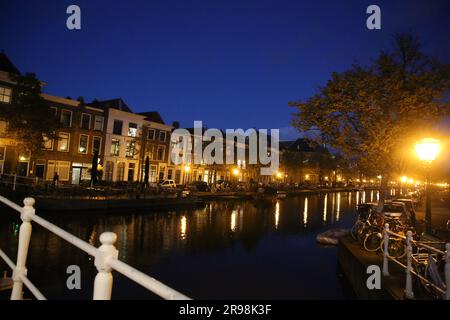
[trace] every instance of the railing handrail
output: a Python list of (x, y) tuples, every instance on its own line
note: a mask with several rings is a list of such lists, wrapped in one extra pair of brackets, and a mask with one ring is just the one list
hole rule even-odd
[[(173, 289), (159, 281), (145, 274), (117, 258), (118, 253), (113, 244), (116, 240), (116, 234), (109, 232), (102, 233), (100, 239), (102, 246), (97, 248), (39, 216), (35, 214), (33, 206), (34, 202), (34, 198), (26, 198), (24, 201), (25, 207), (21, 207), (15, 203), (0, 195), (0, 202), (10, 207), (20, 213), (23, 221), (19, 234), (19, 242), (18, 263), (14, 264), (4, 252), (0, 249), (0, 256), (14, 272), (14, 285), (20, 282), (18, 289), (13, 291), (12, 297), (20, 299), (22, 283), (33, 293), (37, 299), (41, 300), (45, 298), (26, 276), (26, 271), (25, 264), (31, 230), (30, 221), (33, 221), (54, 234), (95, 258), (95, 264), (99, 272), (96, 277), (94, 284), (94, 299), (110, 299), (112, 286), (112, 276), (109, 275), (112, 268), (138, 284), (161, 297), (168, 300), (190, 300), (190, 298)], [(22, 227), (28, 223), (29, 230), (23, 232)], [(20, 290), (20, 295), (14, 294), (16, 290)], [(23, 240), (22, 237), (29, 238)]]
[[(406, 236), (393, 232), (389, 228), (389, 224), (386, 223), (383, 230), (384, 251), (383, 256), (383, 276), (389, 276), (388, 261), (390, 260), (396, 263), (406, 270), (406, 283), (405, 294), (406, 298), (410, 299), (414, 298), (414, 295), (411, 275), (414, 275), (431, 286), (440, 293), (445, 300), (450, 300), (450, 243), (445, 243), (445, 252), (431, 246), (427, 245), (420, 241), (413, 240), (412, 235), (412, 231), (408, 231)], [(414, 271), (412, 267), (413, 251), (412, 247), (413, 243), (418, 247), (423, 247), (434, 253), (442, 255), (445, 260), (445, 290), (440, 288), (418, 273)], [(389, 255), (389, 236), (391, 235), (406, 240), (405, 250), (406, 252), (406, 266), (396, 258)], [(428, 253), (429, 256), (432, 253)]]
[[(433, 251), (438, 254), (444, 255), (446, 253), (445, 252), (434, 247), (427, 245), (428, 242), (417, 240), (411, 239), (411, 242), (415, 244), (418, 247), (423, 247), (429, 250)], [(396, 233), (390, 230), (387, 230), (387, 233), (398, 238), (400, 238), (406, 240), (407, 238), (406, 236), (398, 233)], [(430, 242), (433, 243), (445, 244), (445, 242)]]

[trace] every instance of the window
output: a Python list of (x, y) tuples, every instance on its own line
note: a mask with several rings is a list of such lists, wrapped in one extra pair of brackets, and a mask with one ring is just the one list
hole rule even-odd
[(51, 139), (44, 134), (43, 135), (43, 149), (48, 150), (53, 150), (53, 139)]
[(166, 132), (164, 131), (160, 131), (159, 134), (159, 141), (164, 142), (166, 141)]
[(159, 179), (160, 181), (164, 180), (165, 168), (166, 167), (160, 167), (159, 174)]
[(126, 153), (126, 157), (133, 157), (135, 154), (135, 142), (133, 141), (129, 141), (127, 142)]
[(69, 150), (70, 134), (68, 133), (60, 132), (58, 135), (58, 145), (57, 150), (61, 152), (68, 152)]
[(158, 146), (157, 153), (157, 160), (162, 161), (164, 159), (164, 155), (165, 147), (163, 146)]
[(122, 135), (122, 133), (123, 121), (119, 120), (114, 120), (113, 130), (113, 134), (118, 135)]
[(72, 112), (68, 110), (62, 110), (61, 113), (61, 122), (64, 127), (71, 127), (72, 123)]
[(137, 124), (135, 123), (131, 123), (130, 121), (128, 129), (128, 136), (132, 137), (136, 137), (137, 135)]
[(5, 159), (5, 155), (6, 147), (0, 147), (0, 161), (4, 161)]
[(114, 163), (111, 161), (106, 161), (105, 168), (105, 180), (108, 181), (112, 181), (113, 177)]
[(125, 164), (124, 162), (120, 162), (119, 164), (118, 162), (117, 169), (117, 181), (124, 181)]
[(103, 130), (104, 117), (102, 116), (97, 116), (96, 114), (94, 122), (94, 130), (100, 131), (104, 131)]
[(12, 89), (10, 88), (0, 86), (0, 102), (7, 103), (11, 103)]
[(119, 156), (120, 152), (120, 140), (116, 139), (112, 139), (111, 142), (111, 148), (110, 152), (111, 156)]
[(101, 152), (102, 138), (97, 136), (94, 136), (93, 139), (92, 150), (92, 154), (96, 154), (94, 153), (97, 152), (99, 156)]
[(59, 177), (59, 181), (67, 181), (69, 180), (70, 168), (70, 162), (68, 161), (60, 161), (48, 160), (46, 180), (53, 180), (55, 173), (57, 173)]
[(155, 133), (156, 133), (154, 129), (149, 129), (148, 132), (147, 138), (150, 140), (155, 140)]
[(150, 174), (149, 181), (152, 182), (156, 182), (156, 173), (157, 167), (155, 165), (151, 165), (150, 168)]
[(181, 170), (176, 170), (175, 173), (175, 184), (177, 184), (177, 185), (181, 183)]
[(79, 147), (78, 152), (82, 154), (87, 154), (88, 152), (88, 148), (89, 136), (87, 135), (80, 135), (79, 142)]
[(168, 169), (167, 179), (170, 180), (172, 179), (173, 173), (173, 169)]
[(82, 113), (81, 126), (82, 130), (83, 129), (89, 130), (90, 129), (91, 115), (89, 114)]
[(55, 117), (57, 117), (57, 113), (58, 109), (55, 107), (50, 107), (50, 108), (53, 113)]

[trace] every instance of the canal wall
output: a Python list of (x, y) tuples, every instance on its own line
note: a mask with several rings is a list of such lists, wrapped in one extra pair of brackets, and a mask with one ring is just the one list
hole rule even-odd
[[(234, 192), (192, 192), (191, 196), (182, 198), (175, 195), (171, 196), (162, 196), (158, 195), (142, 197), (136, 194), (134, 198), (129, 197), (104, 199), (100, 193), (98, 198), (94, 197), (46, 196), (35, 196), (36, 200), (36, 207), (38, 210), (63, 212), (68, 211), (88, 211), (97, 210), (113, 212), (114, 211), (130, 209), (164, 209), (183, 208), (187, 206), (195, 206), (202, 205), (207, 201), (216, 201), (245, 200), (250, 199), (257, 193), (245, 191), (236, 191)], [(310, 195), (338, 192), (351, 192), (357, 190), (354, 188), (318, 188), (316, 189), (303, 189), (283, 191), (287, 196)], [(28, 193), (15, 191), (5, 196), (22, 206), (23, 198), (34, 195)]]
[(340, 239), (338, 245), (338, 262), (346, 279), (354, 291), (358, 299), (371, 300), (404, 300), (405, 272), (392, 262), (389, 266), (390, 276), (386, 277), (382, 276), (381, 281), (381, 289), (377, 289), (369, 290), (366, 284), (367, 278), (371, 275), (367, 273), (367, 267), (371, 265), (378, 265), (382, 271), (383, 258), (381, 254), (373, 253), (365, 251), (358, 242), (354, 240), (351, 236), (345, 236)]

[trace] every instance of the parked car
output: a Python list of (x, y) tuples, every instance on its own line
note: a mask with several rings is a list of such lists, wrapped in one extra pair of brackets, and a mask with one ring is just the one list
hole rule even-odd
[(192, 182), (189, 186), (190, 189), (195, 191), (204, 192), (210, 192), (211, 190), (211, 189), (207, 183), (203, 181), (194, 181), (196, 182)]
[(402, 199), (395, 199), (393, 202), (403, 203), (405, 205), (407, 213), (407, 224), (415, 227), (416, 223), (416, 212), (414, 206), (414, 200), (401, 198)]
[(176, 188), (176, 184), (173, 180), (167, 179), (169, 180), (164, 180), (164, 181), (160, 183), (160, 187), (163, 188)]

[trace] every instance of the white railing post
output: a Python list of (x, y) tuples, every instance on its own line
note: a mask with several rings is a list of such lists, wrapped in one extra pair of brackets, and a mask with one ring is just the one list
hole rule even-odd
[(450, 243), (446, 243), (445, 249), (446, 247), (445, 256), (445, 275), (446, 287), (446, 291), (444, 299), (446, 300), (450, 300)]
[(117, 238), (116, 234), (112, 232), (105, 232), (100, 235), (100, 242), (103, 244), (99, 247), (99, 251), (95, 258), (95, 265), (99, 273), (95, 276), (94, 287), (93, 300), (110, 300), (111, 298), (113, 279), (111, 271), (113, 269), (109, 266), (108, 261), (110, 259), (118, 259), (118, 252), (113, 244), (116, 242)]
[(412, 266), (411, 260), (412, 254), (412, 231), (409, 230), (407, 233), (405, 251), (406, 249), (406, 258), (407, 262), (406, 271), (406, 280), (405, 295), (407, 299), (413, 299), (414, 295), (412, 285), (412, 278), (411, 274)]
[(16, 189), (16, 184), (17, 176), (18, 175), (14, 174), (13, 181), (13, 191), (17, 190)]
[(20, 275), (27, 275), (26, 263), (29, 245), (31, 236), (32, 228), (31, 223), (32, 217), (35, 213), (35, 210), (33, 206), (36, 201), (32, 198), (25, 198), (23, 202), (24, 206), (22, 209), (21, 215), (22, 223), (19, 230), (19, 238), (16, 267), (13, 271), (13, 279), (14, 283), (11, 295), (11, 300), (21, 300), (23, 297), (23, 282)]
[(388, 259), (389, 255), (388, 251), (389, 245), (389, 225), (387, 222), (384, 227), (383, 237), (384, 243), (383, 263), (383, 271), (382, 271), (384, 276), (389, 276), (388, 263)]

